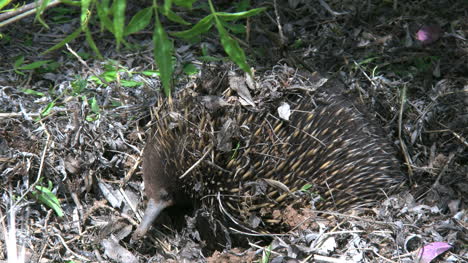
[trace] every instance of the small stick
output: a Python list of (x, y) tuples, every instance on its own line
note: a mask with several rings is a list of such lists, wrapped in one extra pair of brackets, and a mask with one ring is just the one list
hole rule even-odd
[[(13, 11), (8, 12), (3, 14), (0, 14), (0, 24), (0, 28), (9, 24), (17, 21), (36, 12), (38, 8), (36, 7), (40, 7), (43, 1), (41, 1), (37, 3), (31, 3), (23, 6)], [(59, 0), (54, 0), (47, 4), (46, 8), (49, 8), (56, 5), (60, 4), (62, 2)]]

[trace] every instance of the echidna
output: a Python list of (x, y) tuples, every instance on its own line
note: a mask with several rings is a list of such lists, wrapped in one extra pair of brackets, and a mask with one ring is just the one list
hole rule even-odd
[(283, 209), (287, 206), (295, 204), (304, 207), (310, 205), (315, 192), (320, 195), (321, 201), (315, 203), (316, 208), (337, 210), (370, 204), (381, 198), (404, 180), (392, 146), (368, 117), (343, 100), (332, 97), (316, 106), (309, 95), (295, 101), (289, 101), (292, 111), (290, 121), (281, 120), (274, 110), (258, 112), (251, 111), (240, 106), (226, 107), (215, 112), (207, 110), (193, 98), (176, 100), (156, 112), (157, 123), (147, 141), (143, 159), (143, 176), (148, 203), (143, 221), (134, 234), (134, 238), (143, 236), (151, 224), (163, 209), (178, 202), (183, 194), (195, 200), (200, 200), (220, 210), (234, 221), (247, 224), (249, 218), (256, 217), (262, 219), (257, 228), (281, 232), (281, 220), (272, 216), (271, 211)]

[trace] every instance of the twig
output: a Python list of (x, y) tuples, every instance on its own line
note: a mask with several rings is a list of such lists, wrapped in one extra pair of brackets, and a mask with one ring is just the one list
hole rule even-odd
[[(32, 191), (35, 186), (39, 183), (42, 173), (44, 165), (46, 153), (47, 153), (49, 145), (51, 140), (50, 138), (51, 136), (45, 127), (43, 127), (45, 132), (47, 135), (47, 140), (42, 153), (40, 162), (39, 169), (36, 180), (26, 191), (16, 202), (14, 205), (15, 208), (23, 199), (28, 193)], [(41, 122), (42, 126), (44, 125)]]
[(100, 76), (100, 74), (90, 67), (88, 65), (67, 43), (65, 44), (68, 51), (77, 58), (79, 62), (89, 70), (103, 83), (110, 87), (111, 87), (111, 84), (106, 81), (105, 79)]
[(448, 159), (443, 167), (440, 171), (435, 182), (434, 183), (432, 187), (436, 187), (435, 186), (440, 184), (440, 180), (442, 176), (446, 171), (448, 168), (449, 164), (451, 164), (453, 157), (454, 159), (455, 153), (451, 152), (448, 158)]
[(348, 14), (350, 12), (339, 12), (333, 11), (327, 3), (323, 0), (319, 0), (319, 1), (322, 6), (323, 7), (331, 14), (335, 16), (344, 15)]
[(62, 236), (58, 234), (55, 234), (55, 236), (59, 238), (62, 244), (69, 253), (70, 253), (74, 256), (81, 260), (88, 261), (90, 261), (91, 260), (87, 258), (76, 253), (68, 247), (68, 246), (66, 242)]
[[(249, 245), (252, 247), (254, 247), (260, 249), (265, 250), (265, 248), (250, 242), (249, 241)], [(269, 252), (278, 256), (283, 256), (282, 254), (272, 250), (269, 251)]]
[(387, 262), (393, 263), (397, 263), (395, 261), (388, 259), (381, 255), (375, 251), (371, 249), (370, 251), (371, 251), (375, 254), (380, 258)]
[[(24, 114), (20, 112), (12, 112), (10, 113), (0, 113), (0, 119), (12, 118), (24, 116)], [(30, 117), (39, 117), (40, 115), (40, 113), (28, 113), (30, 114), (26, 114)]]
[(203, 155), (200, 159), (196, 162), (183, 174), (178, 178), (181, 179), (183, 178), (189, 173), (197, 166), (203, 161), (210, 152), (212, 148), (210, 147)]
[[(17, 21), (25, 17), (35, 13), (42, 4), (43, 1), (41, 1), (36, 3), (36, 2), (28, 4), (24, 6), (13, 11), (2, 14), (0, 14), (0, 24), (0, 28), (9, 24)], [(44, 10), (53, 6), (60, 4), (62, 2), (59, 0), (54, 0), (47, 4), (47, 5)]]
[(315, 261), (323, 262), (338, 263), (343, 263), (347, 262), (342, 259), (336, 258), (315, 254), (313, 257)]
[(285, 41), (282, 27), (279, 14), (278, 9), (277, 1), (275, 0), (274, 1), (274, 10), (276, 18), (276, 22), (278, 27), (278, 31), (280, 38), (281, 49), (282, 47), (283, 49), (285, 45)]
[(413, 183), (413, 174), (411, 160), (407, 151), (407, 148), (404, 142), (403, 143), (402, 132), (403, 126), (402, 122), (404, 107), (406, 99), (406, 85), (405, 85), (402, 90), (400, 112), (399, 110), (398, 129), (398, 136), (400, 144), (408, 169), (408, 175), (411, 186)]

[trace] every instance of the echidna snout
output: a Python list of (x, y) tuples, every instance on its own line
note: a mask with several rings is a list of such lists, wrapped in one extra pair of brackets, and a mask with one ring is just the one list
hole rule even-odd
[(168, 199), (168, 200), (163, 199), (155, 200), (154, 198), (150, 198), (147, 203), (147, 206), (144, 215), (140, 224), (137, 229), (134, 233), (132, 237), (133, 240), (136, 240), (144, 236), (149, 228), (159, 215), (164, 209), (173, 205), (174, 203), (172, 199)]
[(165, 160), (161, 158), (161, 154), (158, 150), (150, 137), (144, 151), (143, 158), (143, 177), (145, 184), (145, 191), (148, 198), (147, 206), (140, 224), (134, 233), (132, 239), (136, 240), (145, 235), (148, 229), (164, 209), (173, 205), (177, 202), (177, 193), (172, 189), (175, 189), (175, 181), (167, 171), (165, 165)]

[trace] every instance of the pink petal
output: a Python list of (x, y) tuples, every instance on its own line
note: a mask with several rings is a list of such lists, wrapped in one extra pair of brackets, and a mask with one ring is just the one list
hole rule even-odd
[(420, 250), (419, 255), (418, 253), (419, 263), (428, 263), (430, 262), (439, 255), (450, 249), (452, 246), (449, 244), (445, 242), (434, 242), (426, 245), (422, 248)]
[(438, 25), (433, 24), (435, 25), (426, 25), (422, 27), (421, 28), (416, 34), (416, 39), (418, 40), (423, 44), (430, 44), (438, 40), (440, 37), (442, 33), (442, 28)]

